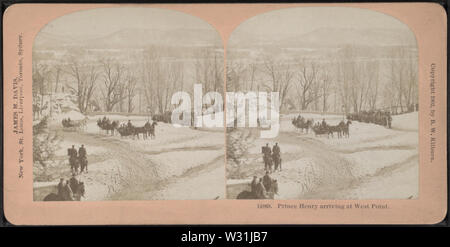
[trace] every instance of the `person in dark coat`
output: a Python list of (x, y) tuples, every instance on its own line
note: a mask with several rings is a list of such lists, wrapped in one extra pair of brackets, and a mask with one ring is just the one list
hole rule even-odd
[(266, 170), (270, 169), (269, 168), (269, 162), (270, 162), (269, 160), (271, 156), (271, 148), (270, 148), (268, 143), (265, 144), (267, 145), (262, 148), (263, 158), (265, 169)]
[(127, 126), (129, 129), (133, 128), (133, 126), (130, 120), (128, 120)]
[(64, 184), (64, 186), (62, 192), (62, 196), (63, 200), (68, 201), (73, 201), (73, 193), (71, 188), (70, 187), (69, 183), (66, 181)]
[(272, 180), (269, 174), (269, 171), (266, 171), (266, 173), (262, 179), (262, 182), (264, 186), (267, 191), (270, 190), (271, 186)]
[(63, 192), (65, 184), (65, 180), (64, 178), (60, 178), (60, 181), (57, 186), (58, 193), (57, 191), (58, 197), (59, 195), (62, 199), (63, 197)]
[(324, 118), (323, 119), (321, 125), (322, 128), (324, 128), (328, 125), (327, 124)]
[(277, 142), (273, 147), (272, 150), (272, 159), (274, 163), (275, 167), (275, 172), (279, 166), (281, 171), (281, 161), (280, 148)]
[(272, 153), (278, 155), (280, 154), (280, 146), (279, 148), (278, 143), (277, 143), (273, 146), (272, 150)]
[(258, 182), (257, 176), (253, 176), (253, 179), (251, 183), (251, 192), (256, 195), (257, 188)]
[(77, 151), (74, 146), (73, 144), (72, 146), (69, 150), (69, 154), (70, 158), (77, 157)]
[(86, 152), (86, 148), (85, 150), (84, 144), (82, 144), (78, 151), (78, 153), (79, 157), (83, 158), (86, 157), (87, 153)]
[(75, 175), (74, 173), (71, 178), (69, 180), (69, 184), (72, 191), (73, 193), (73, 191), (77, 191), (77, 187), (78, 189), (79, 182), (76, 176)]
[(87, 168), (88, 163), (87, 156), (87, 152), (84, 146), (84, 144), (82, 144), (78, 151), (78, 156), (81, 167), (81, 171), (82, 173), (85, 169), (87, 173), (88, 171), (88, 166)]
[(70, 155), (69, 159), (69, 163), (72, 171), (76, 171), (77, 170), (76, 166), (77, 158), (77, 151), (73, 144), (72, 146), (73, 147), (68, 150), (69, 157)]
[(262, 179), (259, 179), (259, 181), (256, 188), (256, 195), (258, 199), (266, 199), (266, 192), (267, 192), (263, 184)]

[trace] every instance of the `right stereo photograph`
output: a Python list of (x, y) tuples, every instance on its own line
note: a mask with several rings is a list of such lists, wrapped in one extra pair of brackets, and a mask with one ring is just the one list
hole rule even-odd
[(227, 123), (226, 145), (226, 159), (227, 199), (417, 199), (419, 186), (418, 123), (418, 50), (415, 36), (408, 26), (391, 16), (370, 10), (345, 7), (301, 7), (272, 11), (255, 16), (240, 24), (229, 37), (226, 53), (226, 92), (235, 92), (236, 104), (227, 105), (227, 114), (237, 116), (233, 122)]

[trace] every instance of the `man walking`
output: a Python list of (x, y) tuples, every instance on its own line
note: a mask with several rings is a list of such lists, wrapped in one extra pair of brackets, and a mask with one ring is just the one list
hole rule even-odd
[(273, 160), (275, 166), (274, 168), (275, 172), (279, 166), (281, 171), (281, 163), (280, 146), (279, 148), (278, 143), (277, 143), (273, 146), (272, 150), (272, 154)]
[(68, 149), (68, 155), (70, 156), (69, 159), (69, 163), (71, 167), (72, 172), (79, 172), (76, 170), (78, 170), (76, 166), (77, 160), (77, 151), (74, 146), (73, 144), (72, 147), (73, 148)]
[(87, 154), (86, 150), (84, 146), (84, 144), (82, 144), (78, 151), (79, 160), (81, 165), (81, 172), (83, 172), (85, 168), (87, 174), (88, 170), (87, 164), (88, 166)]

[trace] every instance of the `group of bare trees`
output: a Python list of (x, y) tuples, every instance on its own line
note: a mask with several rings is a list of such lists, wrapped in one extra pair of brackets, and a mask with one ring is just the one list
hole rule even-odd
[(187, 62), (175, 57), (166, 55), (162, 50), (155, 47), (150, 47), (126, 64), (117, 59), (110, 57), (104, 57), (96, 59), (72, 56), (55, 63), (45, 63), (37, 58), (33, 59), (33, 93), (43, 97), (34, 97), (43, 100), (35, 103), (42, 106), (44, 96), (50, 96), (55, 93), (65, 92), (76, 96), (78, 107), (83, 114), (90, 111), (123, 112), (133, 113), (139, 106), (138, 111), (155, 114), (164, 113), (171, 110), (171, 97), (177, 91), (192, 90), (192, 87), (187, 88), (185, 81), (188, 76), (193, 82), (202, 84), (205, 92), (212, 91), (223, 92), (223, 58), (218, 52), (211, 48), (199, 49), (195, 57)]
[[(33, 96), (38, 95), (42, 102), (34, 102), (42, 107), (44, 103), (43, 100), (47, 95), (51, 102), (53, 93), (65, 92), (76, 96), (77, 100), (77, 105), (82, 114), (92, 109), (93, 105), (99, 106), (95, 96), (102, 95), (104, 110), (111, 111), (116, 104), (124, 102), (122, 101), (128, 97), (132, 101), (134, 91), (135, 83), (131, 77), (131, 73), (126, 67), (111, 59), (99, 60), (94, 62), (86, 63), (74, 57), (70, 57), (64, 60), (59, 61), (55, 64), (47, 64), (38, 60), (33, 60)], [(130, 93), (125, 94), (127, 89)], [(64, 78), (64, 83), (60, 82)], [(133, 110), (130, 106), (128, 110)]]
[[(373, 58), (362, 56), (352, 45), (339, 50), (334, 57), (326, 58), (278, 59), (268, 56), (255, 60), (230, 57), (227, 66), (227, 91), (270, 91), (279, 92), (281, 109), (309, 110), (327, 112), (358, 112), (364, 110), (387, 109), (397, 109), (401, 112), (409, 109), (418, 102), (417, 51), (406, 46), (392, 47), (387, 58)], [(124, 63), (112, 58), (103, 58), (87, 62), (73, 57), (51, 64), (42, 63), (37, 59), (33, 59), (33, 94), (42, 96), (66, 90), (77, 96), (77, 103), (81, 112), (100, 110), (108, 112), (134, 112), (138, 102), (140, 112), (163, 113), (171, 110), (171, 96), (177, 91), (190, 91), (193, 87), (186, 87), (185, 81), (188, 76), (195, 83), (202, 83), (204, 92), (214, 91), (222, 93), (224, 89), (223, 72), (223, 58), (218, 51), (208, 48), (196, 51), (193, 59), (185, 61), (165, 55), (158, 48), (148, 48), (131, 63)], [(43, 97), (38, 97), (41, 101), (39, 105), (43, 106)], [(139, 101), (135, 102), (138, 94)]]
[(335, 57), (323, 58), (314, 57), (298, 59), (276, 59), (272, 57), (266, 57), (252, 62), (231, 58), (227, 66), (227, 89), (237, 91), (275, 91), (280, 93), (280, 105), (283, 110), (291, 109), (327, 112), (358, 112), (364, 110), (375, 110), (379, 109), (390, 110), (397, 108), (402, 112), (412, 105), (416, 104), (418, 100), (417, 87), (418, 87), (416, 50), (405, 47), (393, 47), (389, 52), (389, 57), (373, 58), (362, 55), (352, 46), (342, 47)]

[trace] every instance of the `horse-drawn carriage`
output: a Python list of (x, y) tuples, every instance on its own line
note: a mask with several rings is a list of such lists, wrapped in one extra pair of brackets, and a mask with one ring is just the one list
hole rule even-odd
[(300, 116), (296, 117), (294, 117), (293, 121), (292, 119), (292, 124), (298, 129), (300, 129), (302, 133), (303, 133), (305, 129), (307, 134), (308, 133), (310, 128), (312, 128), (314, 123), (315, 122), (311, 119), (306, 119)]
[(117, 128), (117, 130), (121, 136), (121, 137), (132, 136), (133, 138), (137, 137), (139, 139), (140, 134), (144, 135), (143, 136), (143, 139), (147, 139), (149, 136), (151, 139), (155, 138), (155, 127), (157, 124), (156, 120), (150, 124), (149, 120), (143, 125), (145, 126), (137, 127), (130, 124), (129, 125), (125, 124), (119, 125), (121, 126)]
[(117, 121), (111, 121), (107, 118), (105, 117), (102, 119), (98, 119), (97, 121), (97, 125), (101, 130), (105, 130), (107, 135), (108, 134), (111, 133), (111, 135), (114, 135), (115, 128), (116, 130), (119, 125), (119, 122)]
[(62, 124), (63, 128), (68, 129), (77, 130), (81, 130), (86, 128), (88, 119), (86, 116), (84, 119), (78, 120), (71, 120), (70, 118), (64, 119), (62, 120)]
[(327, 137), (334, 137), (335, 132), (337, 134), (338, 138), (345, 137), (349, 137), (349, 125), (352, 123), (351, 120), (347, 120), (347, 123), (342, 120), (339, 124), (335, 125), (323, 124), (316, 123), (312, 128), (313, 131), (316, 137), (317, 136), (327, 134)]

